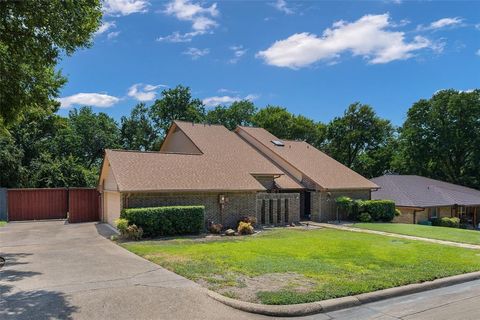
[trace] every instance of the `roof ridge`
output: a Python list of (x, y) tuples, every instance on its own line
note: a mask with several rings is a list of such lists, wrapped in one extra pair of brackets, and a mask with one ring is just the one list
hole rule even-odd
[(219, 124), (204, 122), (197, 122), (181, 120), (174, 120), (171, 122), (179, 123), (190, 124), (194, 126), (196, 125), (201, 126), (218, 126), (223, 127), (228, 130), (223, 124)]
[(105, 149), (105, 151), (122, 152), (134, 153), (145, 154), (170, 154), (189, 155), (202, 155), (202, 153), (196, 153), (180, 152), (176, 152), (156, 151), (146, 151), (134, 150), (114, 149)]

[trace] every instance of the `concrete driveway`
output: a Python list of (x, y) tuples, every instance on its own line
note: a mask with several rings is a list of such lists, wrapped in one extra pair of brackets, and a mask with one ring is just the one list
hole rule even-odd
[(68, 224), (62, 221), (11, 223), (0, 229), (0, 253), (7, 261), (5, 266), (0, 270), (0, 320), (18, 319), (166, 319), (243, 319), (262, 318), (233, 309), (215, 301), (205, 295), (195, 283), (166, 270), (135, 255), (119, 247), (106, 238), (112, 233), (106, 225), (96, 223)]
[[(66, 224), (62, 221), (47, 222), (11, 223), (0, 229), (0, 256), (7, 258), (7, 263), (0, 271), (0, 319), (164, 319), (266, 319), (267, 317), (246, 313), (230, 308), (207, 297), (196, 284), (143, 259), (121, 248), (105, 238), (111, 234), (110, 229), (102, 224), (89, 223), (81, 224)], [(345, 310), (299, 318), (303, 320), (391, 319), (434, 320), (469, 319), (475, 320), (480, 318), (480, 280), (412, 295), (377, 302)]]

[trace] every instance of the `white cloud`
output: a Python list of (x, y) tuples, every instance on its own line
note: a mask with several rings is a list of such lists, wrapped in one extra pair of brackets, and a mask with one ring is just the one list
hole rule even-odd
[(426, 38), (421, 36), (414, 37), (413, 41), (406, 42), (404, 32), (387, 30), (391, 25), (388, 13), (381, 15), (365, 15), (358, 20), (350, 23), (343, 21), (337, 21), (320, 36), (306, 32), (294, 34), (286, 39), (277, 41), (266, 50), (258, 52), (256, 56), (263, 59), (267, 64), (275, 66), (296, 69), (308, 66), (319, 61), (330, 61), (338, 59), (342, 53), (350, 52), (355, 56), (361, 56), (370, 63), (375, 64), (387, 63), (396, 60), (403, 60), (413, 57), (416, 51), (426, 48), (432, 48), (441, 52), (441, 48)]
[(107, 34), (107, 38), (110, 39), (112, 39), (116, 37), (120, 34), (120, 31), (113, 31), (115, 32), (110, 32)]
[(237, 96), (227, 96), (229, 95), (221, 96), (214, 96), (205, 98), (202, 102), (208, 107), (214, 107), (220, 105), (228, 105), (233, 103), (234, 102), (244, 100), (248, 100), (252, 101), (256, 99), (258, 99), (259, 95), (250, 94), (242, 98), (242, 97)]
[(233, 51), (233, 58), (230, 59), (229, 62), (230, 63), (234, 64), (238, 62), (241, 58), (241, 57), (245, 55), (247, 51), (242, 45), (237, 45), (239, 46), (231, 46), (230, 49), (231, 50)]
[(463, 21), (463, 19), (459, 17), (455, 17), (453, 18), (443, 18), (435, 21), (431, 23), (427, 26), (419, 25), (417, 28), (418, 31), (432, 30), (436, 30), (441, 29), (447, 27), (451, 27), (460, 25)]
[(187, 42), (191, 42), (194, 37), (198, 35), (204, 34), (204, 32), (197, 31), (189, 32), (183, 34), (178, 32), (179, 31), (176, 31), (171, 34), (167, 36), (157, 38), (156, 41), (163, 42), (163, 41), (168, 42), (178, 43)]
[(95, 32), (95, 36), (98, 36), (112, 29), (116, 28), (116, 24), (115, 21), (103, 21), (98, 30)]
[(157, 41), (180, 42), (189, 42), (196, 36), (205, 34), (218, 25), (218, 23), (213, 19), (218, 16), (219, 12), (217, 8), (217, 4), (215, 3), (208, 7), (204, 7), (199, 3), (195, 3), (189, 0), (173, 0), (167, 4), (165, 10), (163, 11), (165, 14), (173, 16), (182, 21), (187, 21), (191, 22), (193, 31), (182, 34), (176, 31), (169, 35), (157, 38)]
[(208, 7), (203, 7), (198, 3), (194, 3), (188, 0), (174, 0), (166, 5), (165, 13), (174, 16), (178, 19), (184, 21), (191, 21), (193, 30), (198, 31), (206, 31), (211, 28), (217, 26), (216, 21), (212, 19), (217, 16), (218, 16), (219, 12), (217, 9), (217, 4), (215, 3)]
[(129, 89), (127, 95), (135, 99), (142, 102), (154, 100), (157, 94), (155, 90), (161, 87), (166, 87), (166, 85), (153, 85), (149, 84), (145, 85), (139, 83), (132, 85)]
[(239, 92), (234, 90), (223, 88), (221, 88), (217, 90), (220, 93), (231, 93), (235, 94)]
[(480, 56), (480, 50), (479, 48), (476, 52), (476, 55)]
[(116, 97), (101, 93), (79, 93), (70, 96), (59, 98), (58, 100), (61, 104), (61, 108), (65, 109), (70, 107), (74, 105), (85, 105), (105, 108), (110, 107), (120, 101), (120, 99)]
[(147, 12), (147, 7), (151, 4), (146, 0), (103, 0), (103, 10), (107, 15), (116, 16), (124, 16), (129, 15), (135, 13), (142, 13)]
[(208, 54), (209, 54), (210, 50), (208, 48), (202, 49), (191, 47), (186, 50), (187, 51), (182, 52), (183, 54), (191, 56), (191, 57), (193, 60), (197, 60), (199, 58)]
[(294, 10), (288, 7), (286, 1), (284, 0), (277, 0), (275, 3), (271, 3), (272, 6), (278, 10), (286, 14), (293, 14), (294, 12)]

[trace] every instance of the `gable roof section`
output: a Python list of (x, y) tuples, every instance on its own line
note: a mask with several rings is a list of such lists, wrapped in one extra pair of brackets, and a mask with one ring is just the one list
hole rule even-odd
[(124, 192), (140, 192), (199, 191), (253, 191), (264, 190), (263, 186), (252, 176), (244, 171), (224, 167), (217, 163), (212, 163), (208, 157), (196, 154), (189, 154), (111, 150), (106, 150), (106, 156), (109, 161), (117, 182), (119, 191)]
[[(374, 189), (379, 187), (375, 184), (327, 155), (306, 142), (300, 141), (282, 140), (262, 128), (252, 127), (238, 127), (236, 131), (242, 130), (252, 137), (264, 147), (271, 151), (299, 171), (305, 176), (317, 184), (322, 188), (327, 190), (368, 189)], [(275, 140), (281, 140), (285, 146), (277, 146), (271, 142)]]
[[(182, 131), (202, 153), (169, 152), (162, 147), (161, 152), (144, 152), (113, 150), (106, 150), (106, 156), (113, 170), (120, 192), (213, 191), (265, 191), (264, 187), (255, 179), (254, 175), (266, 175), (279, 176), (284, 186), (292, 188), (303, 188), (286, 175), (284, 178), (284, 172), (257, 152), (234, 133), (219, 125), (207, 125), (177, 121), (171, 126)], [(172, 128), (169, 132), (173, 132)]]
[(414, 207), (421, 207), (419, 208), (442, 206), (463, 205), (467, 206), (480, 205), (480, 191), (466, 187), (445, 182), (415, 175), (384, 175), (371, 180), (382, 188), (372, 193), (372, 199), (389, 199), (394, 200), (397, 206)]

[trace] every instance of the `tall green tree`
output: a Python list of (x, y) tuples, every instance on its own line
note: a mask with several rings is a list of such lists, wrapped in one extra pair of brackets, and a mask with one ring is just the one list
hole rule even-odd
[(99, 0), (52, 0), (50, 1), (2, 1), (0, 5), (0, 128), (10, 125), (29, 109), (44, 109), (51, 112), (56, 110), (58, 103), (53, 99), (58, 96), (60, 87), (65, 83), (66, 79), (55, 69), (62, 54), (71, 55), (76, 49), (90, 46), (93, 33), (98, 29), (101, 18), (101, 4)]
[(120, 137), (122, 147), (129, 150), (133, 150), (148, 151), (157, 149), (158, 145), (158, 139), (153, 126), (149, 113), (149, 108), (145, 106), (146, 105), (142, 103), (136, 105), (132, 110), (129, 117), (123, 116), (121, 119)]
[(399, 172), (409, 174), (417, 174), (473, 187), (480, 188), (480, 123), (480, 89), (469, 92), (463, 92), (455, 90), (443, 90), (437, 93), (427, 100), (423, 99), (417, 102), (409, 109), (406, 120), (400, 131), (400, 151), (396, 157), (395, 165)]
[(325, 125), (307, 118), (301, 115), (294, 115), (285, 108), (277, 106), (272, 106), (270, 105), (262, 109), (261, 109), (254, 115), (253, 120), (254, 124), (265, 129), (274, 135), (281, 139), (303, 140), (313, 145), (318, 148), (322, 147), (325, 136)]
[(79, 109), (74, 109), (70, 111), (68, 120), (72, 130), (73, 138), (75, 149), (71, 150), (73, 156), (77, 157), (87, 170), (99, 166), (103, 158), (104, 150), (108, 148), (120, 148), (120, 131), (116, 122), (106, 114), (101, 112), (97, 114), (93, 112), (91, 107), (82, 107)]
[(378, 117), (370, 106), (361, 104), (357, 102), (349, 106), (342, 117), (336, 117), (328, 124), (327, 131), (326, 152), (337, 160), (361, 174), (368, 177), (380, 175), (389, 169), (392, 155), (390, 154), (389, 145), (393, 140), (394, 129), (389, 121)]
[(290, 139), (289, 125), (292, 118), (292, 114), (285, 108), (279, 106), (267, 105), (266, 107), (261, 109), (257, 112), (253, 118), (253, 121), (255, 125), (265, 129), (271, 133), (279, 138), (284, 139)]
[(196, 122), (203, 122), (205, 119), (205, 108), (201, 100), (192, 98), (190, 88), (179, 85), (172, 89), (163, 90), (161, 98), (156, 100), (154, 104), (151, 106), (150, 113), (157, 134), (160, 138), (164, 138), (173, 120), (180, 120)]
[(15, 187), (21, 185), (22, 177), (24, 172), (22, 165), (23, 152), (18, 146), (10, 135), (4, 134), (0, 134), (0, 187), (9, 187), (7, 188)]
[(245, 100), (233, 102), (230, 106), (218, 106), (213, 109), (208, 111), (206, 117), (207, 122), (214, 124), (222, 124), (230, 130), (234, 130), (238, 126), (245, 126), (252, 125), (253, 121), (253, 117), (257, 110), (254, 104), (251, 101)]

